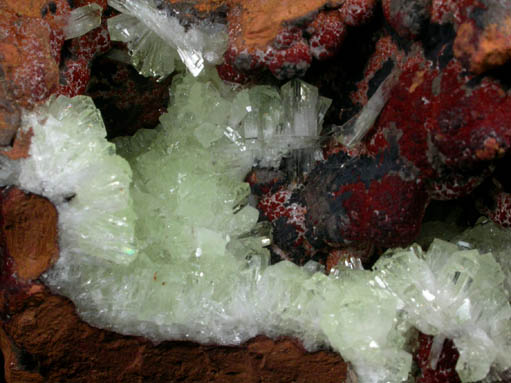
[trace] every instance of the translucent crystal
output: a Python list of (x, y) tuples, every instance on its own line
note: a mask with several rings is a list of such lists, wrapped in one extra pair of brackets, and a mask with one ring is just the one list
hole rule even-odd
[(342, 273), (331, 288), (324, 290), (325, 308), (321, 315), (321, 326), (328, 338), (330, 343), (341, 355), (352, 363), (355, 367), (360, 381), (376, 383), (405, 381), (408, 375), (411, 363), (411, 355), (404, 350), (405, 336), (408, 326), (404, 325), (398, 316), (398, 300), (387, 291), (380, 288), (374, 279), (373, 273), (360, 270), (351, 270)]
[(81, 36), (98, 27), (101, 25), (102, 7), (95, 3), (91, 3), (84, 6), (74, 9), (71, 11), (65, 27), (64, 28), (64, 33), (65, 39), (72, 39)]
[[(458, 371), (465, 382), (483, 378), (491, 367), (498, 373), (510, 367), (510, 308), (504, 286), (504, 272), (490, 255), (460, 248), (455, 244), (435, 240), (426, 254), (418, 247), (393, 250), (377, 262), (375, 271), (362, 270), (360, 264), (347, 260), (326, 277), (320, 264), (310, 261), (303, 268), (286, 261), (270, 266), (266, 247), (271, 241), (268, 224), (258, 222), (258, 211), (247, 203), (251, 188), (243, 180), (254, 162), (256, 144), (275, 149), (281, 156), (287, 149), (271, 141), (278, 137), (304, 150), (318, 132), (325, 107), (314, 88), (305, 84), (289, 85), (281, 91), (268, 87), (234, 90), (206, 69), (200, 77), (176, 75), (171, 89), (171, 104), (155, 130), (140, 129), (133, 137), (118, 138), (114, 146), (106, 141), (100, 114), (88, 97), (56, 98), (32, 112), (25, 112), (24, 128), (34, 130), (29, 159), (12, 162), (0, 157), (0, 184), (13, 183), (29, 191), (50, 197), (59, 210), (60, 258), (43, 279), (55, 291), (72, 299), (80, 316), (93, 325), (126, 334), (141, 335), (156, 341), (179, 339), (218, 344), (239, 344), (261, 333), (273, 337), (288, 335), (300, 338), (308, 351), (329, 345), (355, 366), (360, 383), (399, 382), (408, 379), (412, 358), (407, 346), (413, 326), (436, 337), (438, 345), (445, 336), (453, 339), (460, 352)], [(289, 110), (296, 110), (311, 126), (295, 121)], [(284, 130), (293, 134), (287, 141)], [(462, 241), (469, 243), (469, 232)], [(477, 243), (484, 248), (490, 242)]]
[(23, 124), (26, 129), (32, 129), (33, 133), (30, 149), (30, 158), (18, 162), (17, 173), (10, 181), (28, 191), (48, 197), (57, 207), (59, 214), (59, 227), (61, 248), (70, 250), (75, 254), (85, 254), (119, 263), (131, 263), (135, 257), (134, 239), (135, 221), (129, 189), (131, 178), (131, 170), (127, 162), (116, 154), (115, 147), (105, 140), (106, 131), (100, 114), (89, 97), (79, 96), (71, 99), (60, 95), (34, 111), (25, 113)]
[(244, 100), (248, 114), (241, 124), (241, 130), (247, 141), (248, 148), (253, 151), (254, 156), (262, 167), (277, 167), (282, 157), (291, 157), (289, 163), (297, 163), (296, 167), (307, 172), (317, 160), (318, 142), (324, 116), (331, 103), (329, 99), (319, 96), (317, 88), (300, 80), (294, 79), (282, 86), (280, 92), (273, 88), (264, 86), (254, 87), (248, 91), (249, 100)]
[[(237, 127), (252, 113), (249, 91), (231, 89), (216, 78), (196, 80), (191, 76), (176, 76), (171, 91), (173, 102), (155, 130), (140, 130), (133, 136), (116, 139), (117, 150), (131, 165), (131, 171), (106, 140), (99, 113), (87, 97), (59, 98), (33, 113), (27, 113), (25, 125), (34, 129), (30, 160), (5, 162), (2, 169), (3, 183), (14, 182), (28, 190), (50, 197), (59, 208), (60, 256), (56, 264), (44, 277), (49, 286), (73, 300), (80, 315), (91, 324), (126, 334), (143, 335), (157, 341), (168, 339), (187, 339), (210, 343), (238, 344), (258, 334), (297, 336), (310, 351), (330, 343), (329, 334), (348, 340), (352, 333), (385, 338), (386, 328), (367, 330), (354, 321), (348, 326), (337, 317), (329, 317), (336, 305), (335, 298), (351, 287), (323, 274), (319, 264), (310, 261), (303, 269), (287, 261), (269, 267), (269, 256), (264, 248), (271, 240), (268, 224), (258, 223), (258, 211), (246, 203), (251, 188), (242, 181), (255, 160)], [(126, 242), (128, 229), (133, 229), (134, 210), (138, 216), (135, 229), (138, 254), (128, 265), (119, 249), (134, 251), (131, 242)], [(342, 309), (354, 318), (358, 309), (354, 306)], [(265, 87), (270, 99), (280, 94)], [(126, 225), (119, 225), (119, 217), (126, 217)], [(361, 286), (353, 284), (353, 294)], [(385, 308), (385, 312), (394, 310), (392, 305)], [(132, 171), (134, 181), (128, 186)], [(356, 360), (365, 360), (347, 353)]]
[(147, 77), (151, 76), (161, 80), (173, 72), (175, 68), (175, 61), (179, 59), (176, 50), (163, 41), (158, 35), (149, 29), (137, 18), (129, 15), (121, 14), (107, 20), (111, 40), (126, 42), (132, 59), (133, 66), (138, 70), (140, 74)]
[(338, 141), (348, 147), (353, 147), (360, 143), (367, 133), (372, 127), (386, 104), (390, 96), (392, 88), (396, 84), (399, 77), (400, 71), (396, 68), (382, 83), (364, 106), (360, 112), (339, 128), (340, 132), (337, 133)]
[(278, 335), (286, 334), (299, 336), (309, 348), (313, 349), (327, 342), (318, 323), (322, 300), (319, 293), (328, 278), (311, 265), (304, 269), (288, 262), (269, 268), (267, 251), (261, 247), (267, 245), (270, 238), (267, 225), (257, 223), (259, 212), (244, 202), (251, 189), (242, 181), (253, 161), (253, 157), (243, 144), (243, 137), (228, 124), (240, 122), (249, 112), (239, 107), (248, 101), (247, 92), (234, 92), (219, 81), (196, 80), (189, 76), (177, 76), (171, 91), (173, 102), (156, 130), (139, 130), (133, 137), (116, 139), (118, 150), (131, 164), (133, 171), (131, 192), (138, 217), (136, 231), (140, 253), (136, 261), (128, 266), (91, 262), (88, 256), (73, 257), (65, 251), (45, 281), (73, 299), (81, 316), (97, 326), (112, 328), (123, 333), (144, 335), (156, 340), (177, 338), (234, 345), (258, 334)]
[(505, 285), (506, 291), (511, 292), (511, 258), (509, 255), (511, 247), (511, 229), (502, 227), (482, 216), (473, 227), (468, 229), (454, 237), (451, 241), (459, 245), (461, 243), (465, 247), (478, 249), (483, 252), (491, 252), (504, 271), (506, 276)]
[(488, 373), (493, 363), (503, 369), (511, 367), (511, 307), (508, 302), (509, 297), (503, 286), (505, 277), (499, 265), (490, 254), (481, 254), (476, 250), (459, 250), (457, 245), (436, 239), (425, 254), (418, 246), (405, 250), (395, 250), (379, 260), (375, 266), (384, 285), (400, 300), (407, 315), (407, 320), (422, 332), (442, 338), (446, 337), (452, 339), (460, 353), (456, 369), (462, 381), (476, 381), (484, 378)]
[(154, 73), (158, 77), (165, 77), (173, 70), (172, 66), (175, 58), (179, 57), (194, 76), (198, 76), (203, 70), (206, 64), (220, 64), (227, 46), (227, 35), (225, 25), (208, 22), (201, 22), (187, 29), (180, 23), (177, 17), (170, 15), (170, 4), (163, 5), (153, 0), (109, 0), (108, 4), (123, 14), (109, 20), (109, 28), (112, 39), (127, 42), (134, 58), (134, 63), (145, 76)]

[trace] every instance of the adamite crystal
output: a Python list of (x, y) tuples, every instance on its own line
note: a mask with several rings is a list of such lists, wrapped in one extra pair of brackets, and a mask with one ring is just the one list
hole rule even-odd
[(67, 24), (64, 29), (64, 34), (66, 39), (72, 39), (83, 35), (101, 25), (102, 8), (97, 3), (91, 3), (75, 9), (70, 12), (69, 19), (67, 20)]
[(134, 244), (135, 216), (129, 191), (132, 173), (130, 167), (126, 161), (115, 154), (115, 146), (105, 140), (106, 132), (100, 113), (90, 98), (83, 96), (71, 98), (62, 96), (53, 98), (33, 112), (25, 112), (22, 125), (25, 130), (31, 129), (33, 133), (30, 149), (30, 157), (19, 161), (9, 161), (2, 157), (2, 184), (15, 184), (30, 192), (46, 196), (56, 205), (59, 215), (59, 232), (61, 254), (71, 250), (73, 254), (105, 259), (112, 262), (126, 264), (132, 262), (136, 252)]
[[(250, 189), (242, 179), (257, 160), (277, 163), (280, 157), (308, 147), (320, 125), (325, 103), (309, 85), (295, 81), (280, 90), (262, 86), (243, 91), (226, 86), (216, 77), (181, 75), (175, 77), (171, 91), (171, 104), (156, 130), (140, 130), (133, 137), (117, 139), (115, 148), (104, 139), (106, 133), (98, 111), (88, 97), (56, 98), (34, 112), (25, 112), (24, 125), (34, 131), (29, 160), (4, 161), (0, 175), (4, 184), (16, 184), (27, 190), (50, 197), (59, 210), (61, 257), (45, 277), (46, 284), (72, 299), (82, 317), (89, 323), (125, 334), (143, 335), (154, 340), (185, 339), (208, 343), (238, 344), (260, 333), (272, 336), (289, 335), (298, 337), (310, 351), (329, 344), (356, 367), (360, 383), (401, 382), (408, 378), (412, 359), (406, 346), (412, 326), (434, 336), (452, 338), (461, 352), (458, 370), (464, 382), (484, 378), (490, 366), (500, 371), (510, 366), (510, 309), (501, 268), (491, 256), (436, 240), (426, 253), (418, 247), (392, 250), (377, 263), (374, 271), (341, 269), (326, 276), (314, 261), (301, 268), (287, 261), (270, 266), (265, 246), (269, 243), (269, 234), (258, 220), (258, 211), (246, 203)], [(306, 127), (292, 118), (293, 112), (303, 110), (310, 124)], [(280, 135), (284, 146), (271, 138)]]
[(132, 16), (121, 14), (107, 20), (110, 36), (113, 41), (120, 41), (127, 44), (131, 57), (131, 61), (133, 65), (141, 75), (148, 77), (155, 77), (161, 80), (175, 71), (176, 62), (180, 63), (177, 51), (172, 47), (166, 44), (164, 40), (148, 28), (139, 20)]
[(326, 112), (332, 103), (330, 99), (320, 96), (317, 88), (298, 79), (294, 79), (283, 85), (279, 92), (274, 88), (267, 86), (255, 86), (248, 91), (248, 97), (243, 101), (247, 102), (245, 109), (250, 112), (241, 124), (241, 131), (247, 142), (248, 147), (252, 150), (258, 163), (264, 167), (278, 167), (281, 158), (290, 155), (295, 162), (300, 162), (299, 167), (303, 167), (307, 171), (311, 168), (318, 156), (315, 156), (319, 137)]
[[(409, 323), (425, 334), (434, 335), (440, 347), (439, 352), (445, 338), (452, 339), (460, 353), (456, 369), (462, 381), (470, 382), (484, 379), (494, 362), (501, 369), (511, 368), (511, 307), (509, 303), (509, 296), (504, 286), (505, 274), (491, 254), (480, 254), (478, 250), (459, 249), (457, 245), (441, 240), (434, 240), (426, 254), (418, 245), (405, 250), (398, 249), (390, 252), (376, 263), (377, 282), (399, 299)], [(433, 362), (440, 355), (430, 355)]]
[(321, 292), (325, 297), (325, 304), (322, 309), (321, 318), (321, 327), (328, 338), (329, 343), (346, 359), (354, 365), (361, 382), (400, 382), (406, 380), (411, 367), (412, 357), (405, 349), (406, 336), (409, 326), (401, 320), (398, 309), (398, 300), (388, 291), (382, 288), (376, 283), (377, 277), (373, 272), (362, 270), (351, 270), (345, 269), (333, 283), (331, 287)]
[(108, 4), (122, 14), (108, 20), (109, 31), (113, 40), (121, 41), (127, 43), (132, 56), (132, 62), (142, 75), (163, 78), (173, 72), (176, 57), (180, 59), (194, 76), (198, 76), (206, 66), (220, 64), (223, 59), (223, 54), (227, 48), (227, 35), (225, 25), (206, 21), (185, 28), (176, 15), (164, 2), (153, 0), (108, 0)]

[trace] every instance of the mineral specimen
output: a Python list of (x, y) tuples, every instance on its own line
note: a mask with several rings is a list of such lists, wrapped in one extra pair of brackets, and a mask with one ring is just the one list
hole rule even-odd
[[(325, 114), (331, 103), (329, 99), (319, 96), (318, 89), (300, 80), (292, 80), (281, 87), (280, 94), (271, 88), (262, 86), (253, 88), (248, 91), (248, 103), (244, 108), (250, 112), (242, 122), (241, 132), (247, 142), (248, 148), (253, 151), (256, 159), (261, 167), (278, 167), (281, 158), (289, 155), (293, 156), (292, 162), (300, 162), (298, 167), (300, 171), (310, 171), (316, 160), (322, 156), (317, 153), (319, 146), (319, 138)], [(237, 107), (243, 110), (243, 104)]]
[(77, 8), (71, 11), (63, 31), (66, 39), (72, 39), (81, 36), (94, 29), (100, 26), (102, 9), (97, 3), (92, 3), (85, 6)]
[[(218, 8), (209, 20), (200, 13), (201, 1), (193, 5), (149, 0), (111, 0), (109, 4), (122, 13), (108, 20), (111, 37), (126, 44), (137, 71), (160, 80), (160, 91), (172, 80), (169, 107), (156, 129), (139, 129), (135, 135), (108, 142), (100, 114), (89, 97), (47, 97), (53, 93), (73, 95), (85, 92), (89, 79), (89, 63), (94, 56), (111, 48), (105, 20), (98, 15), (107, 4), (93, 5), (87, 0), (70, 5), (64, 0), (40, 8), (41, 17), (19, 4), (7, 7), (2, 21), (1, 94), (5, 97), (1, 143), (8, 146), (18, 125), (23, 127), (14, 140), (14, 149), (1, 159), (0, 182), (48, 197), (58, 210), (60, 258), (43, 279), (55, 291), (73, 299), (80, 316), (92, 324), (127, 334), (142, 335), (152, 340), (185, 339), (208, 343), (238, 344), (258, 334), (297, 336), (308, 350), (330, 345), (354, 365), (361, 383), (397, 382), (408, 379), (414, 353), (424, 382), (458, 378), (450, 365), (457, 360), (457, 373), (463, 382), (505, 375), (510, 366), (509, 232), (484, 221), (460, 235), (458, 227), (440, 234), (455, 243), (434, 240), (427, 251), (416, 246), (391, 250), (370, 270), (362, 270), (362, 262), (349, 252), (371, 254), (382, 247), (407, 246), (416, 238), (429, 199), (450, 199), (470, 193), (494, 170), (493, 162), (509, 151), (510, 94), (503, 78), (475, 76), (466, 69), (479, 73), (503, 64), (509, 57), (507, 13), (508, 5), (487, 2), (383, 1), (383, 15), (391, 28), (383, 28), (353, 100), (362, 109), (343, 132), (344, 144), (325, 149), (326, 161), (319, 154), (319, 137), (329, 100), (320, 96), (317, 88), (295, 78), (279, 88), (268, 85), (237, 87), (223, 83), (212, 66), (220, 63), (228, 45), (225, 65), (219, 71), (235, 81), (245, 79), (236, 70), (267, 68), (279, 79), (303, 74), (313, 60), (331, 57), (341, 45), (349, 28), (369, 20), (377, 2), (364, 0), (337, 2), (311, 1), (305, 9), (273, 1), (276, 17), (260, 18), (263, 2), (248, 2), (242, 10), (237, 1), (228, 2), (226, 26)], [(55, 243), (48, 241), (49, 250), (27, 240), (27, 245), (49, 254), (40, 264), (9, 255), (17, 237), (6, 236), (7, 224), (22, 226), (7, 207), (32, 198), (18, 189), (5, 189), (0, 197), (3, 241), (7, 252), (1, 275), (3, 286), (27, 283), (55, 260)], [(488, 215), (497, 222), (507, 224), (509, 195), (500, 193)], [(271, 264), (267, 246), (285, 257), (297, 248), (307, 256), (289, 258), (304, 267), (285, 261)], [(273, 227), (273, 243), (268, 223), (260, 222), (254, 199)], [(323, 252), (327, 268), (309, 259)], [(45, 287), (31, 286), (27, 296), (43, 294)], [(411, 350), (415, 329), (420, 330), (418, 350)], [(168, 98), (164, 97), (152, 113), (153, 122)], [(168, 75), (183, 68), (182, 60), (191, 74)], [(14, 150), (21, 140), (30, 151)]]
[(451, 242), (460, 243), (469, 248), (477, 248), (484, 252), (491, 252), (499, 263), (506, 274), (505, 287), (505, 291), (511, 291), (511, 264), (509, 256), (509, 249), (511, 245), (511, 233), (510, 229), (502, 227), (482, 217), (478, 221), (475, 226), (451, 238)]
[(452, 339), (460, 354), (456, 369), (462, 381), (476, 381), (485, 378), (494, 362), (501, 371), (511, 367), (511, 307), (509, 303), (509, 295), (504, 287), (505, 275), (500, 266), (490, 254), (481, 254), (476, 250), (458, 249), (457, 245), (436, 239), (425, 254), (419, 247), (413, 247), (405, 251), (396, 250), (387, 257), (380, 258), (375, 267), (378, 273), (378, 280), (400, 300), (406, 313), (406, 320), (422, 332), (436, 336), (429, 356), (434, 367), (446, 337)]
[(389, 148), (375, 157), (363, 155), (351, 157), (342, 152), (331, 155), (326, 161), (317, 166), (308, 179), (304, 189), (299, 195), (307, 208), (306, 223), (308, 231), (306, 237), (313, 243), (319, 239), (333, 244), (348, 243), (352, 241), (374, 243), (388, 247), (409, 244), (418, 233), (427, 199), (423, 184), (417, 176), (416, 169), (399, 155), (396, 141)]
[[(97, 257), (121, 263), (130, 263), (134, 258), (134, 215), (132, 211), (129, 189), (131, 170), (126, 162), (115, 154), (114, 146), (103, 138), (106, 134), (101, 115), (89, 98), (83, 96), (70, 99), (63, 96), (52, 99), (33, 112), (25, 112), (22, 127), (33, 132), (28, 159), (13, 161), (2, 158), (2, 184), (22, 185), (24, 190), (46, 196), (57, 206), (60, 218), (59, 223), (61, 255), (70, 250), (74, 254), (92, 254)], [(115, 201), (110, 197), (116, 195)]]
[[(15, 184), (50, 197), (59, 208), (60, 258), (44, 279), (51, 287), (73, 299), (81, 316), (91, 323), (127, 334), (141, 334), (154, 340), (171, 339), (187, 339), (224, 344), (237, 344), (258, 334), (276, 335), (285, 334), (298, 336), (310, 350), (328, 342), (324, 327), (336, 328), (325, 316), (322, 292), (326, 285), (331, 285), (331, 297), (339, 295), (340, 287), (333, 276), (330, 280), (312, 263), (302, 269), (287, 261), (270, 267), (264, 246), (270, 243), (254, 231), (258, 217), (257, 210), (243, 202), (251, 189), (242, 180), (252, 165), (253, 156), (244, 143), (243, 138), (230, 124), (244, 118), (247, 111), (238, 107), (243, 92), (234, 93), (219, 82), (180, 76), (172, 86), (173, 102), (157, 130), (141, 130), (134, 137), (118, 140), (118, 150), (132, 165), (133, 183), (130, 189), (127, 184), (131, 172), (103, 137), (105, 133), (97, 112), (87, 98), (57, 98), (24, 118), (34, 132), (29, 159), (5, 163), (2, 176), (4, 183)], [(136, 227), (138, 257), (131, 246), (133, 223), (133, 207), (138, 216)], [(344, 323), (340, 331), (350, 332), (354, 328)], [(388, 330), (374, 328), (381, 335)], [(384, 353), (379, 353), (377, 359), (385, 358)], [(104, 203), (105, 192), (110, 202)], [(134, 202), (132, 208), (129, 190)]]
[(156, 34), (146, 27), (143, 23), (133, 16), (122, 14), (108, 20), (110, 37), (115, 41), (119, 41), (127, 43), (130, 53), (132, 62), (134, 66), (142, 75), (155, 77), (160, 80), (174, 72), (175, 66), (175, 61), (179, 59), (177, 51)]
[(153, 0), (134, 1), (130, 0), (109, 0), (109, 5), (122, 13), (109, 20), (109, 29), (113, 39), (128, 42), (134, 63), (144, 75), (150, 74), (161, 78), (165, 77), (173, 71), (175, 58), (180, 57), (190, 72), (196, 76), (203, 70), (205, 64), (219, 64), (226, 48), (227, 38), (224, 25), (217, 23), (206, 22), (193, 26), (188, 31), (172, 13), (172, 9), (165, 6), (161, 7)]
[[(376, 2), (372, 0), (326, 1), (322, 0), (305, 1), (292, 5), (287, 1), (272, 1), (263, 2), (246, 2), (239, 4), (235, 1), (230, 2), (230, 10), (227, 17), (229, 24), (229, 46), (225, 55), (226, 65), (243, 72), (251, 72), (266, 68), (277, 78), (285, 79), (303, 75), (311, 65), (313, 57), (322, 60), (333, 56), (342, 44), (349, 27), (357, 26), (366, 22), (372, 17)], [(231, 72), (230, 80), (236, 79)], [(271, 17), (266, 16), (269, 11)]]

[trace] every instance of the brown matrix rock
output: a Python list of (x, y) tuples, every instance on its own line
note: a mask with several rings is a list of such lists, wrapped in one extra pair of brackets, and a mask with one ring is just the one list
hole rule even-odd
[(124, 336), (108, 331), (94, 328), (80, 320), (71, 301), (52, 293), (36, 279), (46, 270), (57, 255), (57, 212), (47, 199), (25, 193), (15, 188), (8, 188), (0, 192), (0, 230), (2, 267), (0, 277), (0, 347), (4, 357), (4, 369), (5, 379), (7, 383), (34, 382), (237, 382), (243, 383), (270, 382), (341, 382), (345, 380), (347, 367), (338, 354), (327, 351), (308, 353), (294, 340), (285, 338), (277, 340), (258, 337), (239, 347), (220, 347), (212, 345), (200, 345), (189, 342), (166, 342), (156, 345), (141, 337)]

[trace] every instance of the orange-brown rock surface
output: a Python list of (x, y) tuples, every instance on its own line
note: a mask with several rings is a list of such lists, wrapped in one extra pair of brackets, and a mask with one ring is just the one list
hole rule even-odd
[[(338, 7), (344, 3), (344, 0), (273, 0), (255, 1), (233, 0), (197, 0), (193, 2), (196, 9), (202, 12), (210, 12), (221, 7), (227, 7), (229, 10), (228, 14), (229, 24), (237, 26), (236, 37), (237, 42), (242, 48), (250, 50), (254, 48), (264, 49), (267, 44), (271, 43), (286, 24), (298, 21), (303, 18), (312, 16), (319, 11), (326, 8)], [(171, 3), (179, 3), (183, 0), (170, 0)]]
[(228, 47), (224, 56), (225, 62), (217, 68), (221, 78), (227, 81), (244, 83), (248, 80), (245, 76), (259, 72), (263, 69), (268, 69), (278, 80), (302, 76), (312, 63), (313, 58), (324, 60), (333, 56), (338, 50), (345, 38), (347, 27), (359, 26), (372, 18), (377, 0), (261, 0), (257, 1), (235, 0), (198, 0), (189, 2), (181, 0), (168, 0), (182, 18), (206, 17), (213, 15), (226, 19), (229, 37)]
[(511, 59), (511, 14), (504, 15), (497, 23), (492, 23), (488, 25), (482, 30), (477, 27), (474, 23), (468, 21), (462, 24), (458, 30), (454, 48), (454, 52), (458, 58), (466, 59), (469, 63), (470, 69), (475, 73), (482, 73), (488, 70), (502, 65)]
[(7, 383), (32, 382), (239, 382), (245, 383), (258, 382), (341, 382), (345, 380), (347, 367), (338, 354), (327, 351), (308, 353), (296, 342), (291, 339), (272, 340), (264, 337), (258, 337), (239, 347), (222, 347), (211, 345), (200, 345), (189, 342), (166, 342), (156, 345), (140, 337), (123, 336), (112, 332), (91, 327), (79, 318), (72, 303), (66, 298), (53, 294), (37, 279), (55, 258), (57, 251), (57, 213), (52, 204), (44, 198), (28, 194), (14, 188), (2, 189), (0, 196), (0, 222), (1, 258), (2, 266), (0, 276), (0, 346), (4, 360), (4, 378)]
[(0, 195), (0, 212), (1, 216), (0, 225), (4, 255), (10, 258), (14, 262), (13, 269), (17, 279), (25, 282), (36, 279), (45, 271), (58, 256), (57, 229), (57, 212), (53, 205), (47, 199), (26, 193), (16, 188), (6, 188)]
[(59, 69), (58, 64), (63, 37), (62, 28), (65, 23), (65, 18), (70, 10), (69, 4), (64, 0), (53, 1), (43, 0), (0, 0), (0, 146), (6, 146), (12, 143), (17, 130), (20, 124), (20, 108), (30, 108), (43, 101), (58, 89), (59, 77)]
[(453, 48), (455, 56), (464, 61), (471, 71), (478, 74), (498, 67), (511, 60), (511, 5), (507, 2), (496, 2), (485, 0), (478, 1), (466, 8), (467, 16), (459, 26)]

